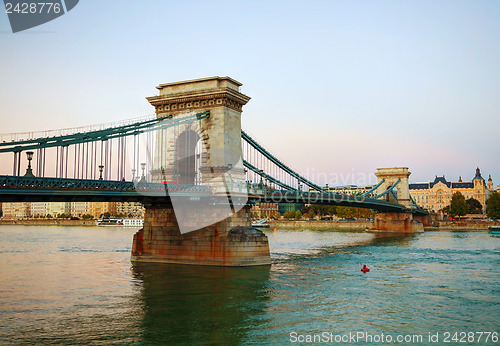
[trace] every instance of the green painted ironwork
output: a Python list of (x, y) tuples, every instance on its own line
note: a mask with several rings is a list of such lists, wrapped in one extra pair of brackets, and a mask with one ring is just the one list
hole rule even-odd
[[(211, 193), (209, 186), (201, 186), (177, 184), (149, 183), (145, 182), (139, 183), (117, 181), (56, 178), (45, 178), (21, 176), (0, 176), (0, 201), (8, 201), (21, 200), (29, 201), (44, 200), (87, 200), (91, 201), (130, 200), (142, 201), (154, 198), (164, 198), (169, 195), (175, 194), (189, 198), (210, 197)], [(248, 161), (243, 160), (244, 166), (284, 190), (271, 189), (260, 184), (248, 184), (247, 186), (251, 201), (256, 201), (282, 203), (312, 203), (354, 206), (384, 211), (403, 211), (408, 209), (397, 203), (380, 200), (380, 198), (392, 192), (400, 180), (393, 184), (389, 189), (377, 196), (365, 198), (380, 187), (384, 180), (362, 195), (356, 196), (327, 191), (302, 176), (283, 163), (242, 130), (241, 135), (244, 140), (274, 164), (288, 174), (315, 191), (306, 192), (292, 187), (287, 184), (260, 170)], [(51, 137), (0, 143), (0, 152), (12, 152), (16, 153), (28, 150), (71, 145), (97, 141), (103, 141), (167, 128), (184, 124), (209, 117), (209, 111), (178, 118), (169, 116), (106, 129)], [(425, 213), (429, 212), (414, 207), (412, 212)]]
[(0, 202), (21, 201), (57, 200), (59, 195), (62, 200), (95, 200), (108, 201), (113, 200), (117, 201), (134, 200), (142, 200), (154, 197), (158, 198), (170, 196), (200, 197), (208, 197), (212, 195), (209, 186), (182, 184), (172, 184), (141, 182), (129, 182), (105, 180), (70, 179), (62, 178), (46, 178), (19, 176), (0, 176)]
[(402, 179), (398, 179), (392, 186), (382, 193), (378, 195), (373, 197), (374, 199), (378, 199), (384, 196), (390, 192), (394, 191), (393, 190), (401, 180)]
[(252, 138), (247, 134), (243, 131), (241, 131), (242, 139), (246, 140), (246, 141), (262, 154), (273, 163), (284, 171), (308, 186), (318, 191), (324, 191), (324, 189), (305, 178), (300, 175), (291, 169), (270, 153)]
[(354, 196), (341, 194), (310, 192), (294, 191), (289, 190), (285, 191), (281, 190), (269, 190), (266, 194), (260, 197), (260, 202), (279, 203), (292, 203), (315, 204), (336, 205), (354, 207), (367, 208), (380, 211), (395, 212), (402, 212), (406, 210), (404, 206), (396, 203), (370, 198), (363, 198), (359, 196)]
[(385, 179), (381, 179), (383, 180), (380, 182), (371, 189), (368, 191), (360, 195), (364, 197), (372, 193), (373, 192), (385, 182)]
[(0, 153), (11, 152), (19, 152), (29, 150), (71, 145), (90, 142), (100, 141), (104, 141), (116, 138), (134, 135), (163, 129), (188, 123), (198, 120), (204, 119), (210, 117), (210, 111), (203, 112), (179, 118), (172, 118), (171, 115), (137, 123), (100, 130), (72, 134), (45, 138), (41, 138), (10, 142), (0, 143)]
[(296, 189), (284, 183), (265, 173), (261, 174), (259, 169), (244, 159), (243, 162), (244, 166), (256, 173), (260, 175), (265, 179), (267, 178), (270, 182), (282, 187), (287, 190), (291, 190), (295, 191)]

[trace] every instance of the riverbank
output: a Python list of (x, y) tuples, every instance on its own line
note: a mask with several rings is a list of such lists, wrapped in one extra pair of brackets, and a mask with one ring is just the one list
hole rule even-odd
[[(372, 221), (320, 221), (316, 220), (312, 221), (302, 220), (270, 220), (269, 222), (271, 229), (275, 228), (282, 229), (300, 229), (323, 230), (361, 231), (363, 231), (367, 228), (372, 225)], [(443, 230), (458, 231), (470, 231), (474, 230), (483, 231), (487, 231), (489, 226), (500, 226), (500, 222), (488, 221), (436, 221), (432, 227), (425, 227), (425, 231), (439, 231)], [(77, 220), (55, 219), (0, 219), (0, 226), (5, 225), (45, 226), (95, 226), (95, 220)]]
[(302, 220), (270, 220), (269, 222), (271, 229), (275, 228), (282, 229), (300, 229), (323, 230), (330, 230), (363, 231), (373, 223), (370, 221), (320, 221), (316, 220), (312, 221)]
[(0, 219), (0, 226), (7, 225), (13, 225), (34, 226), (96, 226), (95, 220), (78, 220), (56, 219)]
[(500, 226), (500, 222), (496, 221), (436, 221), (432, 227), (424, 227), (425, 231), (441, 231), (445, 230), (454, 231), (487, 231), (489, 226)]
[[(300, 229), (323, 230), (364, 231), (367, 228), (372, 225), (372, 221), (326, 221), (286, 220), (270, 220), (269, 222), (271, 229), (275, 228), (282, 229)], [(443, 231), (447, 230), (452, 231), (487, 231), (489, 226), (500, 226), (500, 222), (488, 221), (437, 221), (432, 226), (424, 227), (424, 231)]]

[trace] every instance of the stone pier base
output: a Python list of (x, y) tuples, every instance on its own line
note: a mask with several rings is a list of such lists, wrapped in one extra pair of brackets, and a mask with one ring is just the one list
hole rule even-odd
[(414, 214), (413, 219), (419, 221), (423, 224), (424, 227), (430, 227), (433, 225), (433, 221), (435, 221), (431, 215), (415, 215)]
[(406, 233), (417, 233), (424, 232), (424, 230), (422, 222), (413, 219), (413, 215), (410, 213), (377, 213), (374, 222), (373, 226), (366, 229), (367, 232), (383, 232)]
[[(214, 224), (192, 232), (180, 234), (173, 208), (168, 206), (145, 205), (146, 211), (143, 229), (139, 230), (134, 236), (132, 250), (132, 261), (143, 262), (155, 262), (223, 266), (244, 266), (267, 265), (271, 264), (268, 240), (266, 235), (261, 231), (250, 227), (250, 220), (249, 207), (245, 207), (228, 218)], [(193, 220), (203, 216), (192, 214)]]

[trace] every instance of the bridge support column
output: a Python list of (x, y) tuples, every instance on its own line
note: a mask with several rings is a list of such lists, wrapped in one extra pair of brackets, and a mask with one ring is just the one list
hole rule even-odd
[(414, 220), (420, 221), (423, 225), (425, 227), (431, 227), (433, 224), (433, 217), (429, 214), (427, 215), (415, 215), (413, 216)]
[[(168, 205), (145, 205), (146, 210), (144, 227), (134, 235), (132, 250), (132, 261), (145, 262), (155, 262), (206, 265), (223, 266), (244, 266), (271, 265), (269, 248), (267, 236), (261, 231), (248, 227), (238, 227), (243, 225), (250, 226), (250, 207), (245, 207), (228, 218), (214, 224), (192, 232), (181, 234), (175, 216), (174, 209)], [(193, 222), (203, 223), (203, 216), (192, 213)]]
[(424, 230), (422, 222), (413, 219), (413, 215), (410, 213), (381, 212), (376, 214), (373, 226), (370, 227), (366, 230), (369, 232), (383, 232), (406, 233), (419, 233), (424, 232)]

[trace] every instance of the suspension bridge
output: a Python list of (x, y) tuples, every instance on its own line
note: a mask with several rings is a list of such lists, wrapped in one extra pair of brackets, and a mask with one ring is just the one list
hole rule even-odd
[(249, 206), (259, 202), (325, 204), (349, 206), (373, 209), (378, 212), (375, 227), (384, 230), (415, 231), (419, 226), (416, 219), (427, 216), (428, 212), (418, 207), (409, 195), (408, 182), (409, 173), (407, 168), (379, 169), (376, 174), (378, 181), (369, 191), (355, 195), (333, 192), (303, 176), (279, 159), (241, 128), (241, 109), (251, 98), (239, 92), (240, 83), (228, 77), (214, 77), (196, 80), (158, 85), (159, 95), (146, 98), (155, 107), (156, 115), (140, 119), (134, 119), (115, 124), (104, 124), (80, 128), (17, 134), (6, 134), (0, 136), (0, 158), (3, 167), (0, 173), (0, 202), (49, 201), (138, 201), (146, 205), (145, 227), (134, 236), (133, 260), (222, 265), (256, 265), (269, 263), (269, 252), (266, 236), (250, 228)]

